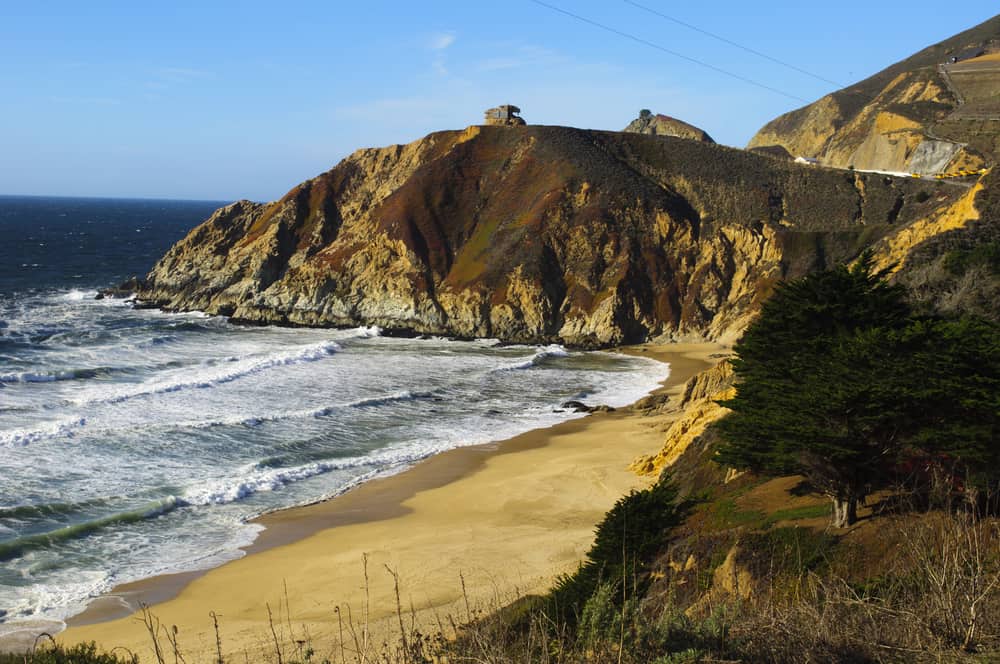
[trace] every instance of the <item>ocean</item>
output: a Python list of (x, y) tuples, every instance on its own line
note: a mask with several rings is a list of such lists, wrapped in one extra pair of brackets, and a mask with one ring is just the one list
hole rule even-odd
[(382, 337), (376, 327), (338, 330), (240, 326), (202, 313), (167, 313), (133, 308), (128, 300), (95, 298), (97, 290), (146, 273), (159, 256), (222, 203), (206, 202), (0, 196), (0, 439), (0, 636), (37, 624), (58, 624), (114, 585), (161, 574), (202, 569), (239, 557), (261, 529), (250, 521), (261, 514), (334, 496), (371, 478), (398, 472), (424, 457), (452, 448), (495, 441), (577, 416), (558, 407), (569, 398), (623, 407), (655, 388), (668, 373), (665, 364), (618, 354), (570, 351), (558, 346), (501, 345), (495, 340), (403, 339)]

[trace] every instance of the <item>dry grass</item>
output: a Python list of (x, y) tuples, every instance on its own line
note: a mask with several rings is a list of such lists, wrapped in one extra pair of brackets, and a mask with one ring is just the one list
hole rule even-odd
[[(391, 566), (371, 570), (364, 558), (364, 595), (359, 605), (340, 604), (331, 609), (330, 628), (318, 639), (297, 622), (287, 592), (277, 606), (265, 606), (269, 619), (256, 649), (230, 653), (223, 638), (225, 617), (215, 616), (215, 651), (195, 653), (175, 626), (161, 623), (148, 608), (141, 613), (156, 664), (314, 664), (540, 663), (679, 664), (701, 662), (1000, 662), (1000, 520), (978, 506), (942, 501), (931, 509), (892, 501), (892, 508), (845, 535), (835, 536), (818, 527), (776, 527), (768, 522), (726, 527), (726, 531), (692, 533), (689, 523), (678, 524), (663, 538), (662, 520), (647, 519), (642, 528), (657, 531), (662, 553), (647, 552), (661, 562), (673, 548), (702, 543), (701, 549), (681, 550), (677, 561), (693, 555), (703, 564), (729, 557), (752, 582), (749, 594), (721, 587), (721, 577), (685, 566), (675, 570), (655, 564), (618, 567), (619, 575), (600, 573), (569, 619), (554, 595), (524, 597), (515, 589), (493, 588), (492, 597), (478, 605), (470, 597), (463, 574), (455, 572), (461, 600), (447, 613), (424, 611), (405, 602), (404, 581)], [(100, 653), (88, 645), (65, 648), (42, 641), (26, 655), (0, 656), (0, 664), (137, 664), (137, 657), (125, 650)], [(375, 620), (368, 587), (377, 575), (388, 575), (393, 587), (394, 611), (389, 620)], [(759, 484), (761, 500), (791, 481)], [(602, 526), (617, 532), (619, 522), (608, 517)], [(638, 528), (643, 519), (629, 518), (629, 528)], [(753, 487), (738, 502), (748, 502)], [(608, 539), (599, 529), (597, 543)]]
[[(269, 615), (268, 647), (257, 653), (223, 656), (224, 646), (220, 638), (213, 664), (264, 662), (279, 664), (369, 664), (480, 663), (485, 664), (599, 662), (664, 664), (686, 662), (984, 662), (1000, 653), (1000, 521), (964, 509), (928, 512), (917, 519), (886, 519), (883, 527), (903, 544), (890, 570), (859, 584), (822, 565), (769, 564), (759, 560), (756, 569), (770, 569), (751, 598), (714, 602), (696, 616), (685, 611), (687, 602), (672, 593), (643, 597), (639, 583), (600, 583), (573, 627), (554, 618), (545, 597), (521, 597), (495, 589), (493, 598), (481, 607), (472, 604), (459, 574), (463, 600), (454, 614), (428, 616), (403, 603), (398, 572), (389, 568), (379, 571), (392, 577), (396, 593), (395, 613), (389, 624), (373, 624), (367, 598), (360, 607), (338, 606), (334, 608), (335, 636), (320, 643), (295, 625), (287, 600)], [(186, 656), (176, 628), (163, 625), (146, 609), (143, 614), (158, 664), (197, 664)], [(59, 664), (72, 659), (39, 659), (25, 655), (24, 664)], [(778, 555), (762, 548), (756, 555)], [(744, 538), (743, 547), (757, 540)], [(106, 659), (94, 664), (117, 664)], [(369, 571), (365, 560), (366, 589)]]

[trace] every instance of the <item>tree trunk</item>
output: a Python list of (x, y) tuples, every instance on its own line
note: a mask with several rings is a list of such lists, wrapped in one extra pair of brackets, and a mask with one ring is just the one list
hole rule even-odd
[(857, 518), (858, 498), (852, 495), (847, 501), (846, 510), (846, 520), (845, 527), (853, 525), (857, 522)]
[(847, 497), (841, 495), (831, 496), (833, 504), (832, 521), (832, 526), (836, 528), (844, 528), (853, 525), (857, 520), (857, 511), (858, 501), (857, 497), (852, 495)]

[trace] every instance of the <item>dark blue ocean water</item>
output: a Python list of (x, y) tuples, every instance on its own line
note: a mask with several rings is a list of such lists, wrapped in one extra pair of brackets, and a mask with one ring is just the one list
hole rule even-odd
[(96, 288), (118, 284), (133, 275), (142, 276), (167, 249), (224, 203), (219, 202), (0, 196), (0, 290), (0, 294), (57, 288)]
[(656, 387), (668, 372), (664, 364), (614, 354), (573, 352), (559, 347), (497, 346), (494, 341), (408, 340), (381, 337), (377, 328), (345, 330), (242, 327), (198, 312), (168, 313), (134, 308), (121, 299), (94, 299), (98, 289), (144, 274), (166, 249), (217, 207), (218, 203), (198, 202), (0, 197), (0, 639), (13, 632), (57, 630), (63, 619), (83, 609), (89, 599), (119, 584), (159, 574), (209, 567), (238, 556), (260, 529), (249, 521), (258, 514), (332, 496), (370, 478), (397, 471), (430, 454), (455, 447), (497, 440), (575, 416), (558, 408), (568, 398), (624, 406)]

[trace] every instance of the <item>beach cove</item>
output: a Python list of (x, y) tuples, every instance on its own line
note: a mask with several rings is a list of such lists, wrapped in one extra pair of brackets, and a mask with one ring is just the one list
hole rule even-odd
[[(267, 514), (258, 521), (266, 528), (243, 557), (203, 573), (159, 577), (118, 588), (69, 621), (69, 628), (56, 638), (65, 644), (95, 640), (102, 649), (124, 647), (146, 661), (155, 658), (150, 637), (140, 613), (126, 613), (144, 602), (166, 631), (176, 626), (179, 647), (190, 662), (214, 657), (216, 644), (212, 613), (217, 617), (223, 653), (274, 654), (273, 625), (288, 644), (307, 639), (321, 659), (339, 642), (337, 610), (357, 623), (362, 617), (374, 638), (387, 633), (398, 616), (394, 575), (398, 578), (400, 602), (407, 615), (431, 632), (451, 615), (459, 623), (469, 611), (511, 601), (518, 595), (545, 591), (559, 574), (573, 570), (591, 544), (594, 526), (621, 495), (649, 483), (626, 468), (635, 457), (660, 449), (666, 429), (679, 413), (669, 411), (651, 416), (626, 408), (535, 430), (500, 443), (450, 450), (434, 456), (397, 475), (371, 481), (324, 503)], [(690, 377), (713, 364), (725, 347), (715, 344), (647, 345), (622, 350), (670, 364), (669, 376), (660, 389), (673, 400)]]

